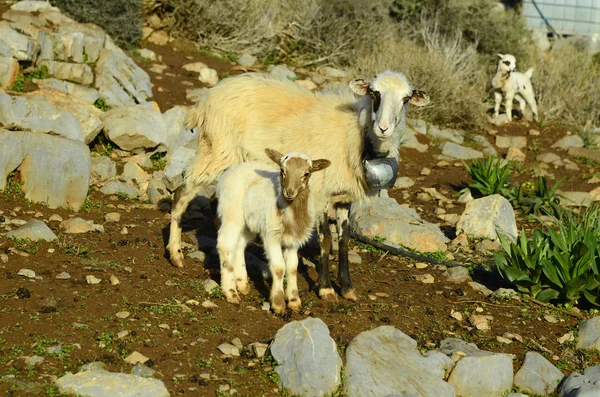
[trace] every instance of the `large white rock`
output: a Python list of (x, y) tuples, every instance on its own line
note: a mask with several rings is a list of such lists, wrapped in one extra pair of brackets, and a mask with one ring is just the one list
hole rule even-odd
[(97, 101), (100, 96), (98, 90), (91, 87), (52, 78), (38, 80), (38, 87), (42, 89), (49, 88), (55, 89), (63, 92), (79, 100), (92, 105)]
[(456, 395), (453, 387), (442, 380), (445, 373), (444, 367), (452, 368), (452, 360), (437, 354), (432, 354), (424, 358), (417, 348), (417, 343), (401, 331), (391, 326), (382, 326), (369, 331), (362, 332), (351, 341), (346, 351), (346, 359), (344, 391), (348, 397), (377, 396), (446, 397), (452, 397)]
[(559, 391), (559, 397), (595, 397), (600, 396), (600, 365), (588, 368), (581, 374), (574, 372), (565, 379), (560, 386)]
[(66, 61), (72, 61), (76, 63), (82, 63), (87, 62), (92, 63), (97, 61), (101, 50), (105, 48), (107, 37), (106, 33), (96, 25), (91, 24), (69, 23), (64, 23), (59, 25), (57, 31), (53, 36), (53, 41), (56, 42), (54, 52), (59, 59)]
[(101, 115), (101, 119), (104, 124), (104, 134), (108, 139), (116, 144), (121, 148), (129, 151), (142, 148), (155, 148), (161, 144), (165, 144), (168, 137), (167, 132), (167, 127), (164, 122), (162, 115), (157, 111), (147, 106), (138, 105), (136, 106), (125, 106), (113, 108)]
[(57, 239), (57, 237), (49, 227), (45, 223), (40, 220), (35, 219), (31, 219), (24, 225), (14, 230), (8, 232), (6, 235), (7, 238), (13, 238), (28, 239), (32, 241), (44, 240), (47, 241), (52, 241)]
[(0, 190), (5, 188), (7, 175), (19, 167), (20, 177), (23, 182), (22, 188), (26, 198), (36, 202), (45, 202), (50, 208), (63, 207), (69, 207), (77, 211), (84, 202), (87, 195), (91, 171), (91, 158), (89, 148), (83, 143), (55, 136), (28, 131), (11, 131), (0, 129)]
[(276, 334), (270, 349), (273, 357), (278, 363), (274, 370), (279, 376), (279, 386), (290, 391), (295, 395), (300, 395), (310, 397), (319, 397), (329, 395), (336, 391), (341, 381), (340, 371), (342, 366), (342, 361), (339, 355), (335, 341), (331, 338), (327, 325), (321, 320), (317, 318), (307, 318), (303, 320), (291, 322), (282, 327)]
[(57, 11), (59, 11), (58, 7), (53, 7), (48, 1), (38, 0), (22, 0), (24, 1), (19, 1), (11, 5), (11, 9), (14, 10), (29, 12)]
[(13, 29), (7, 21), (0, 21), (0, 38), (10, 46), (13, 57), (21, 61), (32, 61), (35, 56), (35, 45), (29, 38)]
[(521, 367), (514, 376), (514, 385), (518, 387), (522, 391), (542, 395), (554, 393), (557, 388), (559, 383), (564, 377), (561, 371), (539, 353), (535, 352), (528, 352)]
[(587, 349), (594, 350), (592, 349), (600, 350), (600, 317), (595, 317), (584, 321), (583, 320), (579, 327), (579, 332), (578, 339), (576, 347), (579, 349)]
[(443, 155), (457, 159), (465, 160), (482, 158), (484, 157), (483, 153), (477, 150), (470, 148), (462, 146), (453, 142), (444, 142), (440, 147)]
[(100, 52), (95, 71), (96, 75), (95, 87), (98, 88), (101, 97), (105, 98), (108, 106), (124, 106), (145, 103), (148, 98), (152, 97), (152, 87), (150, 79), (147, 73), (135, 64), (133, 60), (125, 54), (111, 51), (105, 49)]
[(162, 115), (165, 127), (166, 143), (166, 149), (169, 155), (173, 153), (177, 148), (185, 146), (189, 148), (196, 148), (197, 146), (198, 136), (197, 129), (190, 130), (184, 127), (184, 121), (189, 109), (187, 106), (176, 106), (163, 113)]
[(43, 96), (31, 95), (17, 95), (13, 96), (0, 92), (0, 123), (7, 125), (14, 125), (24, 129), (29, 129), (36, 132), (55, 134), (73, 140), (83, 142), (84, 138), (82, 129), (78, 120), (71, 112), (59, 108), (54, 105)]
[(13, 85), (18, 75), (19, 69), (19, 64), (17, 60), (11, 56), (0, 56), (0, 86), (3, 88), (7, 88)]
[(505, 354), (496, 354), (482, 351), (470, 353), (458, 361), (449, 378), (448, 383), (454, 386), (457, 395), (463, 397), (502, 397), (505, 391), (511, 389), (513, 382), (513, 370), (511, 358)]
[(492, 240), (497, 240), (497, 231), (504, 236), (514, 240), (517, 236), (517, 229), (514, 212), (513, 208), (509, 201), (500, 195), (496, 194), (471, 201), (467, 205), (457, 224), (457, 234), (465, 233), (468, 236), (474, 238), (484, 238)]
[(39, 65), (48, 67), (48, 73), (58, 79), (62, 80), (66, 80), (85, 85), (91, 84), (94, 80), (94, 75), (89, 65), (54, 61), (41, 61)]

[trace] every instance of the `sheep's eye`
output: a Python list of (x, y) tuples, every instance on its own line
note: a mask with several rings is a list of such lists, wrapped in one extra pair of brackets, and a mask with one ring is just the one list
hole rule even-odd
[(403, 98), (403, 104), (405, 105), (410, 101), (411, 97), (412, 96), (407, 96)]
[(508, 66), (510, 63), (509, 61), (504, 61), (502, 62)]
[(304, 175), (305, 179), (306, 178), (309, 176), (309, 172), (306, 172)]

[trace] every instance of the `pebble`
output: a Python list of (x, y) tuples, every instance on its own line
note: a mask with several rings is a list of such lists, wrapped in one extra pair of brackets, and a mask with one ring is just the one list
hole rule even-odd
[(435, 279), (434, 278), (431, 274), (425, 274), (423, 275), (415, 275), (415, 278), (416, 280), (426, 284), (434, 283)]
[(475, 327), (479, 330), (489, 330), (490, 328), (489, 321), (493, 319), (493, 317), (492, 316), (482, 315), (473, 315), (469, 317), (469, 322)]
[(261, 309), (265, 311), (270, 311), (270, 303), (265, 301), (265, 302), (262, 303)]
[(110, 284), (114, 286), (115, 285), (121, 284), (120, 283), (120, 282), (118, 278), (116, 276), (112, 275), (111, 274), (109, 281), (110, 279)]
[(544, 318), (547, 322), (552, 323), (557, 323), (559, 321), (555, 316), (546, 314), (548, 315), (544, 315)]
[(2, 263), (7, 263), (8, 261), (8, 255), (3, 253), (4, 254), (0, 254), (0, 261), (4, 262)]
[(115, 314), (117, 318), (124, 319), (128, 318), (130, 316), (130, 312), (126, 311), (120, 311), (122, 312), (118, 312)]
[(132, 353), (124, 359), (124, 361), (133, 365), (135, 365), (139, 363), (144, 363), (150, 359), (146, 357), (140, 353), (136, 351), (135, 351)]
[(128, 230), (127, 227), (123, 227), (121, 230), (120, 234), (124, 235), (128, 234)]
[(166, 329), (166, 330), (170, 329), (170, 326), (168, 324), (164, 323), (163, 324), (159, 324), (158, 327), (162, 329)]
[(234, 338), (230, 343), (236, 347), (241, 350), (243, 349), (243, 345), (240, 338)]
[(121, 214), (116, 212), (110, 212), (105, 215), (105, 221), (108, 222), (119, 222), (121, 217)]
[(573, 332), (570, 332), (563, 335), (563, 336), (558, 338), (557, 340), (560, 344), (564, 344), (566, 342), (570, 342), (575, 340), (575, 338)]
[(129, 331), (125, 330), (123, 331), (121, 331), (117, 333), (117, 337), (118, 339), (122, 339), (129, 335)]
[(265, 354), (268, 348), (268, 345), (263, 343), (257, 342), (250, 344), (250, 348), (251, 347), (254, 354), (257, 358), (262, 358)]
[(153, 377), (156, 372), (156, 371), (141, 363), (137, 363), (132, 369), (132, 373), (137, 376), (148, 378)]
[(88, 275), (87, 277), (86, 275), (86, 280), (88, 284), (93, 284), (91, 285), (98, 284), (101, 282), (101, 281), (102, 280), (92, 275)]
[(202, 302), (202, 307), (207, 308), (217, 308), (218, 306), (214, 303), (208, 300), (204, 300), (206, 301)]
[(57, 214), (54, 214), (49, 217), (49, 221), (63, 222), (63, 218), (61, 216)]
[(60, 279), (64, 280), (72, 278), (70, 277), (72, 276), (68, 273), (66, 272), (62, 272), (56, 276), (56, 279)]
[(431, 174), (431, 170), (429, 168), (425, 167), (421, 170), (420, 175), (427, 176)]
[(206, 292), (211, 293), (213, 290), (214, 289), (219, 287), (219, 284), (215, 281), (211, 279), (206, 279), (208, 280), (204, 280), (203, 285)]
[(463, 316), (461, 312), (453, 311), (455, 312), (451, 313), (451, 317), (452, 317), (458, 321), (463, 321)]
[(415, 264), (415, 268), (418, 269), (424, 269), (428, 267), (429, 265), (427, 263), (421, 262), (419, 262)]
[(496, 340), (500, 343), (507, 344), (511, 344), (512, 342), (512, 340), (504, 337), (502, 336), (496, 336)]
[(53, 254), (56, 250), (53, 248), (51, 248), (47, 250), (48, 253)]
[(35, 272), (29, 269), (20, 269), (18, 273), (17, 274), (31, 279), (35, 279), (36, 277), (36, 276)]
[(239, 348), (231, 344), (227, 343), (222, 343), (224, 344), (219, 345), (218, 348), (222, 353), (227, 354), (234, 356), (240, 356), (240, 353)]

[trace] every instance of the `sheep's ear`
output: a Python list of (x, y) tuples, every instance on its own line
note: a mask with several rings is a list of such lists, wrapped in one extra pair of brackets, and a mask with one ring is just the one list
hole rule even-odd
[(349, 85), (352, 91), (357, 95), (362, 96), (367, 94), (368, 89), (369, 81), (365, 81), (364, 79), (355, 79), (351, 81), (350, 81)]
[(274, 162), (280, 166), (281, 166), (281, 160), (283, 156), (284, 155), (280, 153), (273, 149), (266, 148), (265, 151), (265, 152), (270, 159)]
[(497, 56), (502, 59), (504, 56), (503, 54), (499, 53), (497, 53)]
[(429, 104), (430, 103), (430, 99), (429, 95), (424, 92), (420, 90), (413, 90), (411, 97), (409, 102), (414, 105), (421, 107)]
[(331, 161), (324, 159), (318, 159), (320, 160), (315, 160), (312, 162), (311, 173), (313, 173), (324, 169), (330, 166), (331, 165)]

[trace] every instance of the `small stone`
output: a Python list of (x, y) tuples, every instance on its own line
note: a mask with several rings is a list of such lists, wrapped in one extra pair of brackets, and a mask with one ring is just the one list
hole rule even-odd
[(257, 342), (250, 344), (250, 346), (256, 358), (262, 358), (265, 354), (268, 348), (268, 345), (263, 343)]
[(462, 266), (450, 267), (445, 273), (443, 274), (447, 276), (447, 281), (453, 283), (462, 283), (471, 279), (469, 273), (468, 269)]
[(121, 215), (120, 213), (112, 212), (105, 214), (105, 221), (108, 222), (113, 222), (117, 223), (120, 221)]
[(120, 234), (125, 235), (129, 234), (128, 233), (128, 231), (127, 227), (123, 227), (120, 232)]
[(518, 334), (514, 334), (506, 332), (506, 333), (503, 334), (502, 337), (512, 340), (517, 340), (515, 341), (523, 342), (523, 340), (522, 336)]
[(219, 388), (219, 392), (222, 393), (229, 391), (230, 387), (229, 385), (225, 384), (224, 385), (220, 385)]
[(126, 311), (120, 311), (122, 312), (117, 312), (115, 315), (117, 318), (124, 319), (128, 318), (130, 316), (130, 312)]
[(71, 277), (69, 273), (63, 271), (54, 278), (58, 279), (62, 279), (63, 280), (70, 279)]
[(348, 253), (348, 259), (351, 264), (359, 265), (362, 263), (362, 259), (358, 253), (353, 250), (350, 250)]
[(120, 282), (118, 278), (116, 276), (112, 275), (111, 274), (109, 281), (110, 279), (110, 284), (114, 286), (115, 285), (121, 284), (120, 283)]
[(451, 317), (457, 320), (458, 321), (463, 321), (464, 318), (463, 317), (462, 313), (455, 311), (452, 314), (451, 312)]
[(35, 272), (29, 269), (20, 269), (18, 273), (16, 274), (23, 276), (27, 278), (34, 279), (36, 278), (36, 276)]
[(208, 280), (204, 280), (203, 285), (206, 292), (211, 293), (215, 288), (219, 288), (219, 284), (215, 281), (211, 279), (206, 279)]
[(465, 204), (469, 203), (469, 202), (473, 201), (473, 198), (471, 193), (470, 190), (466, 190), (458, 199), (458, 203)]
[(240, 352), (238, 348), (235, 346), (231, 344), (227, 343), (224, 343), (220, 345), (219, 344), (218, 348), (222, 353), (231, 355), (232, 356), (240, 356)]
[(57, 306), (58, 302), (53, 298), (50, 297), (45, 299), (40, 310), (41, 313), (49, 313), (56, 312), (57, 310)]
[(395, 182), (394, 187), (396, 189), (407, 189), (413, 186), (414, 185), (414, 181), (409, 177), (398, 177)]
[(257, 61), (257, 57), (254, 56), (247, 53), (244, 53), (238, 60), (238, 64), (245, 67), (250, 67), (254, 65)]
[(117, 337), (118, 339), (122, 339), (129, 335), (129, 331), (125, 330), (124, 330), (122, 331), (121, 331), (117, 333)]
[(87, 277), (86, 275), (86, 280), (88, 284), (94, 285), (95, 284), (99, 284), (101, 281), (101, 279), (97, 278), (96, 277), (92, 275), (88, 275)]
[(156, 372), (157, 371), (141, 363), (137, 363), (132, 369), (132, 372), (134, 375), (146, 378), (150, 378), (153, 377)]
[(132, 353), (124, 359), (124, 361), (130, 364), (135, 365), (139, 363), (144, 363), (148, 361), (149, 359), (140, 353), (136, 351)]
[(192, 252), (187, 255), (189, 258), (196, 259), (201, 262), (205, 262), (206, 260), (206, 255), (204, 252), (197, 250)]
[(431, 174), (431, 170), (429, 168), (425, 167), (421, 170), (420, 175), (425, 176), (427, 176)]
[(169, 330), (170, 328), (170, 326), (168, 324), (164, 323), (163, 324), (159, 324), (158, 326), (159, 328)]
[(8, 261), (8, 255), (3, 253), (1, 254), (0, 255), (0, 261), (3, 263), (7, 263)]
[(486, 239), (481, 241), (475, 245), (475, 249), (480, 252), (489, 252), (500, 251), (502, 247), (499, 241), (498, 240), (494, 241), (493, 241)]
[(202, 307), (207, 308), (217, 308), (218, 306), (214, 303), (208, 300), (204, 300), (206, 301), (202, 302)]
[(47, 250), (48, 253), (53, 254), (56, 250), (53, 248), (51, 248)]
[(530, 129), (528, 133), (531, 136), (538, 136), (540, 135), (540, 131), (535, 129)]
[(479, 330), (489, 330), (490, 328), (489, 321), (493, 318), (492, 316), (482, 315), (473, 315), (469, 317), (469, 322), (475, 327)]
[(265, 302), (262, 303), (261, 309), (264, 311), (270, 311), (270, 303), (265, 301)]
[(416, 275), (414, 276), (416, 280), (426, 284), (434, 283), (435, 279), (434, 278), (431, 274), (425, 274), (423, 275)]
[(428, 264), (423, 262), (419, 262), (415, 264), (415, 268), (420, 270), (423, 269), (427, 268), (430, 265)]
[(213, 86), (217, 84), (219, 80), (218, 74), (216, 70), (210, 68), (206, 68), (201, 70), (199, 76), (198, 80), (199, 80), (203, 83), (209, 86)]
[(240, 338), (234, 338), (233, 340), (232, 338), (231, 344), (235, 346), (236, 347), (241, 350), (243, 349), (243, 345)]
[(16, 296), (20, 299), (27, 299), (31, 297), (31, 293), (29, 289), (24, 287), (19, 287), (16, 292)]
[(571, 342), (575, 340), (575, 338), (573, 332), (569, 332), (560, 337), (556, 340), (561, 344), (563, 344), (567, 342)]
[(552, 323), (557, 323), (559, 321), (555, 316), (546, 314), (548, 315), (544, 315), (544, 318), (547, 322)]

